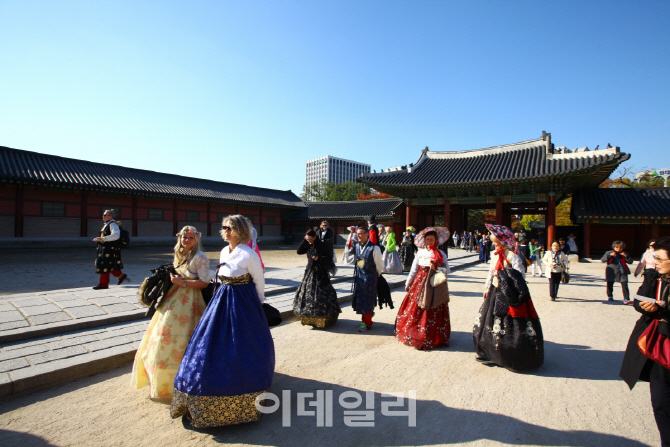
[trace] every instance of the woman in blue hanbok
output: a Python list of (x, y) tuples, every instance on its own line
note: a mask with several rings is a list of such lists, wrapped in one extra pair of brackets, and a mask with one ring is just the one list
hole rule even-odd
[(220, 284), (193, 333), (175, 379), (171, 411), (172, 418), (186, 416), (194, 428), (211, 427), (257, 421), (262, 414), (255, 407), (255, 398), (268, 389), (272, 382), (275, 363), (274, 346), (265, 314), (261, 304), (264, 300), (264, 278), (260, 258), (252, 249), (245, 245), (251, 237), (251, 225), (244, 216), (234, 215), (223, 219), (221, 235), (230, 244), (222, 250), (217, 273)]

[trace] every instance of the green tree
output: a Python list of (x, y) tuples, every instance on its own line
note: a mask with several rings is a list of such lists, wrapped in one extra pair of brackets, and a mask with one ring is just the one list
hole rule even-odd
[(543, 221), (544, 219), (542, 216), (538, 215), (523, 215), (519, 222), (523, 227), (526, 230), (530, 230), (530, 222), (533, 221)]
[(351, 182), (345, 182), (338, 184), (334, 182), (326, 182), (325, 178), (318, 182), (303, 186), (303, 192), (300, 197), (305, 201), (351, 201), (356, 200), (360, 193), (369, 194), (370, 190), (362, 184)]
[(575, 226), (570, 217), (572, 200), (572, 197), (568, 197), (559, 203), (556, 207), (556, 226)]

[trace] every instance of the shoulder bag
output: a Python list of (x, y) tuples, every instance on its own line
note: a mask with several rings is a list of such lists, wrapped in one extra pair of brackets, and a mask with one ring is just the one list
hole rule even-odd
[[(421, 309), (432, 309), (449, 302), (449, 294), (448, 285), (444, 273), (440, 272), (444, 277), (444, 281), (440, 278), (433, 280), (433, 277), (439, 272), (434, 270), (429, 270), (429, 273), (424, 283), (418, 298), (418, 304)], [(433, 286), (434, 281), (437, 285)]]
[(639, 348), (642, 354), (667, 369), (670, 369), (670, 340), (665, 336), (659, 332), (659, 319), (655, 318), (647, 328), (643, 332), (640, 336), (637, 342)]

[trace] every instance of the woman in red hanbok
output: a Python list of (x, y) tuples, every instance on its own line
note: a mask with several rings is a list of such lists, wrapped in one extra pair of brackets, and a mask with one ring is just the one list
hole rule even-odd
[(419, 307), (418, 299), (424, 284), (428, 277), (430, 270), (439, 270), (449, 274), (447, 255), (436, 247), (448, 240), (449, 232), (445, 227), (427, 227), (416, 238), (415, 243), (420, 248), (415, 257), (407, 279), (405, 289), (407, 293), (397, 315), (395, 333), (397, 339), (407, 345), (422, 350), (429, 350), (441, 346), (448, 346), (451, 331), (448, 301), (432, 309), (423, 309)]

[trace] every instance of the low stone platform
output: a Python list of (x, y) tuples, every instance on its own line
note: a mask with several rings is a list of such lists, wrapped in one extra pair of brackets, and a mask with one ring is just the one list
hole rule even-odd
[[(15, 395), (114, 368), (132, 361), (148, 323), (144, 317), (145, 309), (137, 303), (137, 286), (118, 286), (106, 290), (74, 289), (0, 297), (0, 321), (8, 326), (0, 326), (0, 397)], [(304, 268), (291, 269), (269, 269), (266, 273), (266, 301), (280, 311), (285, 322), (294, 321), (292, 304), (295, 292), (304, 274)], [(341, 305), (351, 301), (353, 268), (348, 266), (338, 266), (338, 272), (333, 281)], [(458, 252), (449, 260), (452, 271), (464, 268), (479, 262), (476, 255)], [(391, 289), (404, 286), (407, 274), (385, 275)]]

